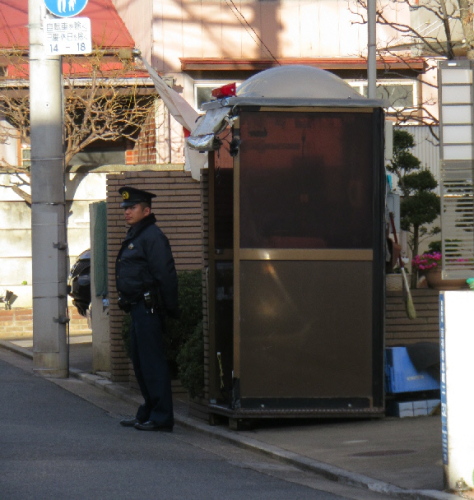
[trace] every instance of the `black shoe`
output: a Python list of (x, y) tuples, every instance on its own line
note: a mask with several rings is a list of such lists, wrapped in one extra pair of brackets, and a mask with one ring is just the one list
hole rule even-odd
[(135, 418), (131, 419), (124, 419), (120, 421), (120, 425), (126, 427), (134, 427), (136, 423), (137, 424), (141, 423), (140, 421)]
[(151, 420), (143, 423), (138, 422), (134, 424), (135, 429), (149, 431), (173, 432), (173, 426), (171, 425), (166, 426), (157, 424), (157, 423)]

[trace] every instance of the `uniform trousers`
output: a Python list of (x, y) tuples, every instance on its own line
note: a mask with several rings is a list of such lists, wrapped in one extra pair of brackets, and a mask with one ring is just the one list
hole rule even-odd
[(173, 426), (174, 422), (171, 383), (163, 336), (164, 327), (161, 315), (146, 308), (144, 301), (141, 301), (131, 307), (131, 323), (130, 334), (132, 361), (135, 375), (145, 402), (138, 408), (136, 419), (142, 422), (150, 420), (161, 426)]

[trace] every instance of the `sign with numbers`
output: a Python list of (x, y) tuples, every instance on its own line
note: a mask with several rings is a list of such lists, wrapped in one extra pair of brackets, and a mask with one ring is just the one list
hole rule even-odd
[(45, 19), (43, 28), (44, 36), (44, 44), (47, 54), (56, 55), (88, 54), (92, 52), (91, 22), (89, 18), (76, 17), (69, 19)]
[(59, 17), (70, 17), (78, 15), (86, 6), (89, 0), (44, 0), (46, 6), (49, 11), (53, 14)]

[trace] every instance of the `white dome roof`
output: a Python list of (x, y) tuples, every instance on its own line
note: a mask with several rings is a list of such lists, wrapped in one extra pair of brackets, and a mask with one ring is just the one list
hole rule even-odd
[(351, 99), (366, 100), (349, 85), (337, 76), (327, 71), (317, 68), (301, 65), (286, 65), (265, 70), (249, 78), (238, 88), (237, 97), (258, 98), (273, 98), (328, 99)]

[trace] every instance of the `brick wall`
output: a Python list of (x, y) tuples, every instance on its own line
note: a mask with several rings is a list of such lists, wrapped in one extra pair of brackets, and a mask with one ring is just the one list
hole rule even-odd
[(153, 211), (160, 227), (169, 239), (178, 270), (203, 269), (203, 240), (201, 187), (200, 183), (193, 180), (188, 172), (178, 171), (136, 171), (117, 174), (108, 174), (107, 179), (107, 219), (108, 265), (110, 307), (111, 375), (113, 381), (127, 381), (134, 383), (129, 360), (124, 350), (121, 335), (123, 314), (116, 305), (117, 295), (115, 284), (115, 260), (127, 228), (123, 220), (123, 210), (119, 206), (121, 198), (118, 192), (119, 187), (127, 185), (140, 189), (144, 189), (158, 195), (153, 201)]
[(148, 165), (155, 165), (157, 160), (156, 153), (156, 134), (155, 111), (155, 107), (153, 106), (145, 121), (145, 122), (141, 128), (139, 136), (132, 149), (128, 149), (125, 153), (125, 161), (127, 165), (133, 165), (137, 164)]
[(415, 320), (410, 320), (407, 316), (403, 292), (387, 291), (386, 298), (386, 312), (385, 317), (386, 325), (385, 342), (387, 347), (399, 345), (405, 345), (417, 342), (439, 342), (439, 291), (428, 289), (418, 289), (416, 290), (411, 290), (412, 297), (417, 316)]
[[(16, 308), (13, 306), (11, 310), (0, 310), (0, 339), (12, 339), (31, 338), (33, 334), (33, 314), (31, 308)], [(69, 315), (70, 319), (69, 328), (71, 334), (90, 334), (91, 332), (88, 326), (87, 319), (79, 315), (75, 307), (71, 306), (69, 309)]]

